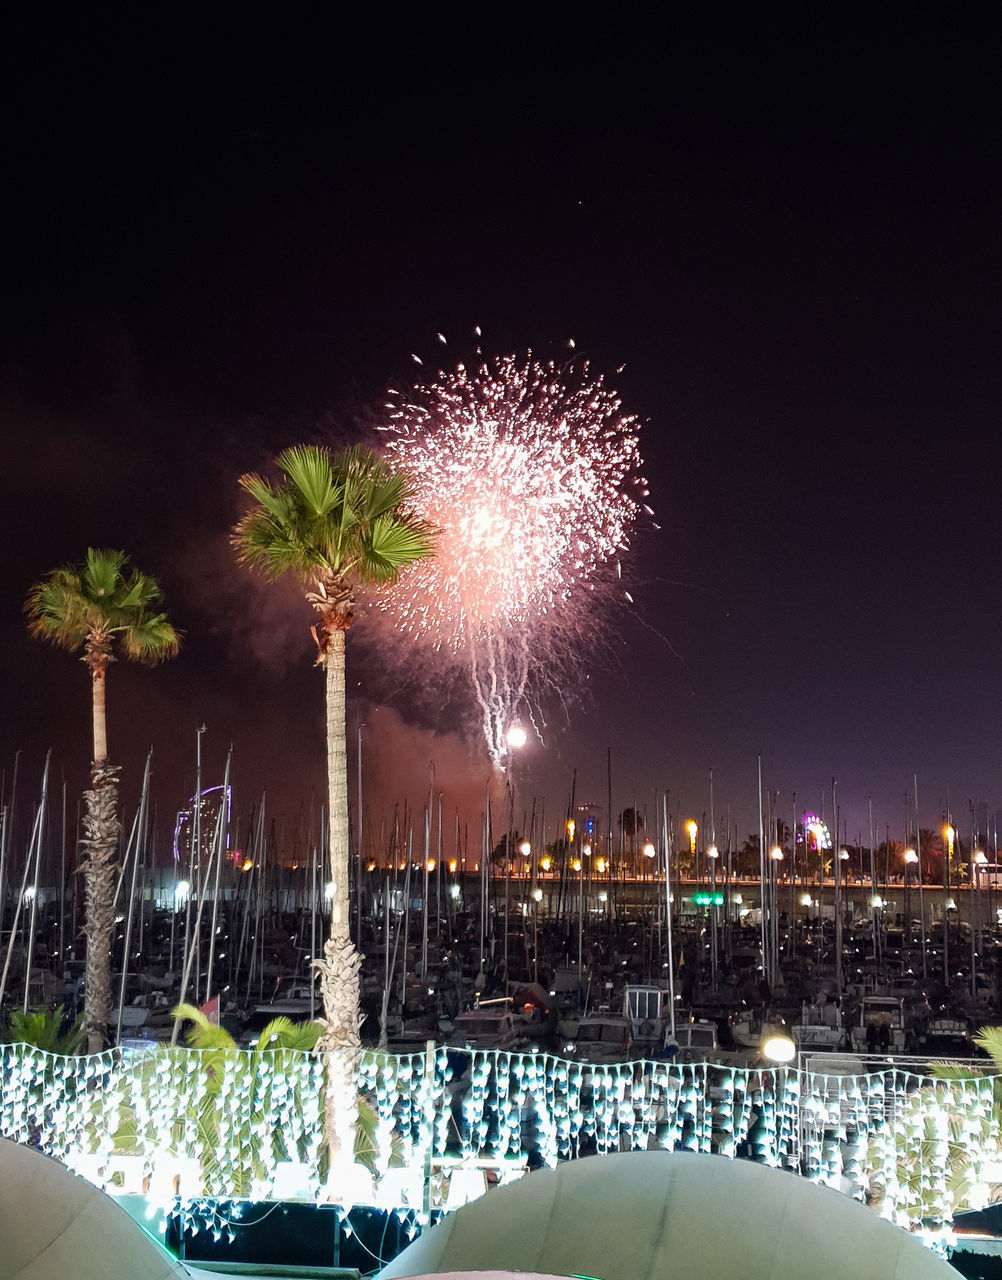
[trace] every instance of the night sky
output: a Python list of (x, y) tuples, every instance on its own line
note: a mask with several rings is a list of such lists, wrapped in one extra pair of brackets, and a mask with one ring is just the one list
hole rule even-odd
[[(311, 613), (293, 591), (258, 585), (232, 561), (227, 534), (241, 507), (235, 478), (300, 440), (353, 441), (373, 426), (387, 385), (407, 385), (424, 361), (470, 359), (478, 324), (487, 350), (566, 358), (568, 339), (609, 375), (643, 423), (643, 451), (659, 528), (642, 530), (629, 559), (636, 613), (615, 621), (613, 664), (591, 670), (583, 705), (552, 714), (545, 742), (526, 752), (517, 785), (555, 815), (565, 808), (575, 768), (578, 798), (605, 802), (606, 749), (611, 748), (616, 811), (667, 786), (682, 816), (704, 812), (713, 768), (718, 839), (730, 814), (743, 836), (756, 822), (756, 755), (783, 811), (818, 807), (835, 776), (850, 838), (866, 831), (867, 796), (879, 827), (900, 838), (915, 772), (923, 826), (936, 824), (948, 801), (965, 832), (969, 800), (1001, 804), (997, 721), (1002, 693), (998, 436), (1002, 180), (999, 79), (990, 42), (835, 45), (668, 43), (641, 28), (587, 31), (579, 22), (484, 31), (470, 26), (335, 30), (175, 13), (126, 17), (8, 18), (3, 35), (4, 220), (0, 380), (5, 514), (0, 593), (0, 657), (7, 680), (0, 753), (7, 780), (19, 748), (25, 799), (35, 791), (46, 746), (75, 803), (89, 762), (89, 684), (80, 664), (25, 637), (21, 607), (30, 583), (91, 545), (121, 547), (164, 584), (172, 619), (186, 634), (182, 656), (156, 671), (117, 665), (109, 676), (110, 748), (133, 804), (147, 746), (154, 744), (157, 810), (169, 816), (193, 782), (196, 727), (205, 723), (206, 774), (217, 780), (230, 741), (240, 802), (268, 789), (270, 811), (289, 829), (323, 792), (322, 683), (312, 666)], [(455, 735), (463, 688), (437, 719), (380, 673), (378, 654), (349, 642), (350, 681), (365, 728), (371, 831), (396, 798), (420, 796), (434, 759), (439, 789), (475, 823), (487, 764)]]

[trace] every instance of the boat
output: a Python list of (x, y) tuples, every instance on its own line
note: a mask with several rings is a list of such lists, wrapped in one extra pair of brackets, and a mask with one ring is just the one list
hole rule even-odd
[(446, 1045), (455, 1048), (484, 1049), (513, 1049), (533, 1045), (554, 1035), (557, 1028), (556, 1011), (548, 995), (538, 983), (516, 985), (511, 996), (478, 1001), (473, 1008), (458, 1014), (446, 1039)]
[(670, 1022), (670, 993), (656, 986), (636, 985), (627, 985), (624, 992), (623, 1013), (630, 1021), (630, 1037), (634, 1047), (641, 1056), (646, 1051), (655, 1052), (663, 1042), (666, 1028)]
[(860, 1002), (858, 1019), (851, 1032), (852, 1049), (856, 1053), (871, 1052), (893, 1052), (899, 1054), (906, 1052), (912, 1038), (906, 1015), (904, 1000), (898, 997), (883, 995), (864, 995)]
[(676, 1062), (693, 1062), (720, 1058), (721, 1048), (716, 1024), (708, 1019), (677, 1024), (673, 1035), (670, 1029), (666, 1032), (663, 1048), (663, 1055)]
[(841, 1026), (838, 1005), (833, 1003), (803, 1002), (799, 1018), (790, 1025), (791, 1036), (800, 1050), (837, 1051), (846, 1037)]
[(971, 1026), (967, 1019), (942, 1012), (930, 1018), (920, 1039), (925, 1051), (942, 1053), (966, 1058), (972, 1056)]
[(627, 1015), (600, 1011), (581, 1017), (574, 1039), (563, 1044), (563, 1054), (579, 1061), (593, 1063), (613, 1063), (627, 1061), (632, 1057), (631, 1022)]

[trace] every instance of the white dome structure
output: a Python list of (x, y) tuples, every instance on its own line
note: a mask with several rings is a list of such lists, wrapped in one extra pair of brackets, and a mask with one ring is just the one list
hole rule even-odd
[(0, 1138), (0, 1276), (5, 1280), (187, 1280), (190, 1272), (175, 1262), (112, 1198), (53, 1159), (22, 1145)]
[(624, 1153), (581, 1159), (527, 1175), (517, 1184), (491, 1192), (426, 1231), (378, 1274), (381, 1280), (409, 1277), (526, 1272), (562, 1277), (592, 1277), (598, 1280), (736, 1280), (905, 1280), (950, 1280), (957, 1272), (912, 1235), (851, 1198), (796, 1175), (746, 1161), (702, 1154), (655, 1152)]

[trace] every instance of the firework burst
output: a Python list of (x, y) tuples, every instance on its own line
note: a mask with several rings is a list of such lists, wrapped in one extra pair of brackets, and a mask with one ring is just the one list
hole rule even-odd
[(530, 692), (542, 689), (553, 676), (557, 655), (570, 651), (570, 636), (581, 633), (584, 618), (617, 568), (648, 490), (641, 475), (637, 418), (623, 413), (620, 398), (583, 362), (562, 367), (529, 356), (510, 355), (438, 375), (437, 381), (415, 387), (389, 404), (387, 455), (414, 479), (419, 513), (441, 529), (436, 557), (409, 568), (382, 605), (400, 629), (420, 637), (470, 670), (492, 761), (499, 767), (505, 758), (505, 733), (518, 712), (534, 714)]

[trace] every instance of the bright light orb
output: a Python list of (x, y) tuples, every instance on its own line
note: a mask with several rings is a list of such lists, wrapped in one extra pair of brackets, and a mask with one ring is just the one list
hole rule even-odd
[(761, 1047), (761, 1055), (769, 1061), (777, 1063), (786, 1063), (792, 1061), (797, 1051), (795, 1042), (786, 1034), (781, 1032), (774, 1032), (763, 1041)]
[(525, 746), (528, 740), (528, 736), (525, 729), (520, 723), (516, 721), (508, 728), (506, 736), (506, 742), (509, 749), (516, 750), (520, 749)]

